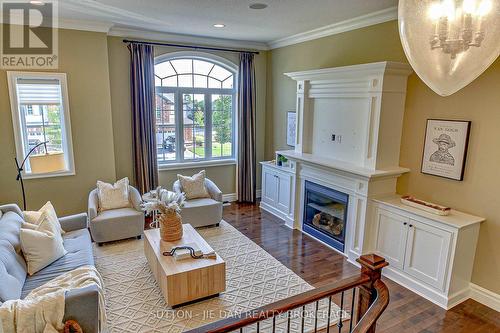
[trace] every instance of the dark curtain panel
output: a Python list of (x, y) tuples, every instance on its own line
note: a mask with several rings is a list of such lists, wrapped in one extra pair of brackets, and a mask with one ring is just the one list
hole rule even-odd
[(150, 45), (130, 43), (128, 47), (131, 55), (131, 91), (132, 113), (132, 142), (134, 158), (134, 169), (135, 181), (139, 191), (144, 193), (156, 188), (158, 184), (158, 173), (156, 149), (155, 120), (155, 97), (154, 74), (154, 55), (153, 46)]
[(256, 133), (255, 96), (255, 80), (254, 55), (250, 53), (240, 53), (238, 95), (238, 110), (239, 114), (238, 119), (238, 179), (238, 201), (243, 202), (250, 202), (252, 203), (256, 201)]

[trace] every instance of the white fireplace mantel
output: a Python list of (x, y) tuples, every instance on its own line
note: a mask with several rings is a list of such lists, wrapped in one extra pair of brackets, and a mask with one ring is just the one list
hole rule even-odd
[(320, 156), (308, 153), (301, 153), (294, 150), (284, 150), (282, 151), (277, 151), (276, 154), (282, 155), (291, 160), (299, 161), (302, 163), (318, 166), (329, 169), (334, 169), (338, 172), (342, 172), (353, 177), (357, 177), (368, 180), (374, 178), (399, 176), (410, 171), (410, 169), (401, 167), (387, 168), (383, 170), (375, 170), (358, 166), (359, 165), (352, 164), (348, 162), (341, 161), (323, 156)]
[[(294, 150), (283, 150), (276, 153), (289, 158), (292, 183), (285, 188), (296, 189), (291, 199), (286, 201), (292, 205), (286, 216), (287, 225), (303, 231), (305, 183), (312, 182), (341, 192), (349, 195), (344, 254), (353, 262), (360, 255), (372, 249), (370, 238), (371, 227), (369, 222), (372, 218), (372, 198), (395, 194), (397, 178), (410, 170), (399, 166), (400, 143), (405, 106), (407, 79), (412, 72), (409, 65), (395, 62), (381, 62), (376, 63), (289, 73), (284, 74), (297, 81), (297, 91), (296, 144)], [(274, 184), (276, 176), (263, 178), (265, 192), (269, 189), (269, 196), (282, 187)], [(266, 193), (263, 193), (264, 203), (262, 207), (266, 210)]]
[(407, 80), (412, 71), (410, 65), (394, 62), (380, 62), (367, 64), (289, 73), (284, 74), (297, 81), (296, 153), (304, 153), (348, 163), (364, 169), (379, 170), (398, 167)]

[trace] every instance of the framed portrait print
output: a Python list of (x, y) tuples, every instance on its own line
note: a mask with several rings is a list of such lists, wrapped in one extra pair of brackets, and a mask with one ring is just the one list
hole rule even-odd
[(286, 141), (288, 146), (295, 146), (296, 144), (296, 140), (295, 142), (296, 136), (296, 112), (292, 111), (288, 111), (287, 114), (287, 139)]
[(463, 180), (471, 123), (470, 121), (428, 119), (427, 122), (421, 172), (425, 174), (428, 174), (461, 181)]

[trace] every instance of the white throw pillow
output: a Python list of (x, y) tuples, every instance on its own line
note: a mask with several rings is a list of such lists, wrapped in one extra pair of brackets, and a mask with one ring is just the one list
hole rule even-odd
[(63, 240), (56, 226), (50, 222), (50, 217), (45, 213), (43, 213), (40, 224), (36, 225), (25, 223), (20, 231), (20, 239), (22, 251), (27, 264), (27, 270), (29, 275), (32, 275), (49, 265), (60, 258), (67, 254), (63, 244)]
[(182, 187), (182, 189), (186, 196), (187, 200), (199, 198), (205, 198), (210, 197), (205, 185), (205, 169), (196, 174), (191, 177), (178, 174), (178, 179)]
[(41, 211), (23, 211), (23, 217), (25, 222), (28, 223), (38, 225), (40, 221), (39, 221), (41, 217), (42, 213)]
[(38, 225), (42, 222), (42, 217), (43, 213), (46, 213), (46, 217), (49, 221), (51, 223), (58, 229), (61, 235), (65, 233), (61, 226), (58, 218), (54, 208), (50, 201), (49, 201), (37, 211), (24, 211), (23, 213), (24, 221), (31, 224)]
[(129, 194), (129, 181), (127, 177), (126, 177), (113, 184), (111, 184), (100, 181), (97, 181), (97, 188), (99, 204), (99, 210), (102, 211), (121, 208), (130, 207)]

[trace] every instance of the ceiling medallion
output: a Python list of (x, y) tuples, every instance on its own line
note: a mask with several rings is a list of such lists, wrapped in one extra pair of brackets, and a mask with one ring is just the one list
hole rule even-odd
[(500, 54), (500, 0), (399, 0), (399, 31), (404, 51), (411, 65), (420, 78), (434, 91), (442, 96), (451, 95), (469, 84), (485, 71), (496, 59)]

